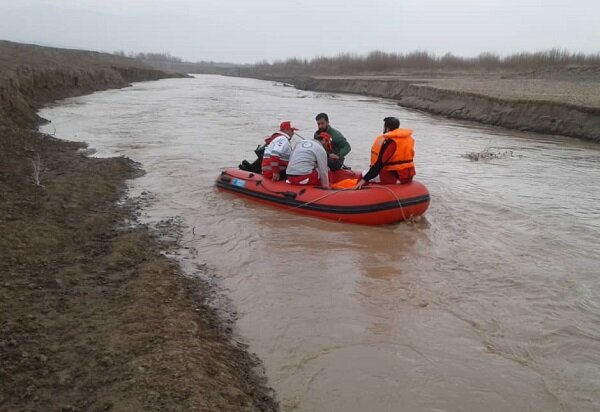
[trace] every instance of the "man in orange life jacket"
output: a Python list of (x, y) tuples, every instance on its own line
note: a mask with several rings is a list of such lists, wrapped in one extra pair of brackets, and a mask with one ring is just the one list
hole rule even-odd
[(275, 133), (265, 141), (267, 144), (265, 148), (261, 166), (263, 176), (274, 181), (285, 180), (285, 171), (289, 162), (290, 156), (292, 149), (290, 143), (295, 131), (299, 130), (291, 125), (291, 121), (285, 121), (280, 124), (280, 131)]
[(376, 138), (372, 146), (371, 153), (371, 167), (354, 188), (359, 190), (368, 182), (372, 180), (377, 181), (382, 184), (410, 183), (416, 174), (413, 160), (414, 156), (414, 142), (411, 129), (403, 129), (399, 128), (400, 122), (396, 117), (386, 117), (384, 120), (384, 133)]

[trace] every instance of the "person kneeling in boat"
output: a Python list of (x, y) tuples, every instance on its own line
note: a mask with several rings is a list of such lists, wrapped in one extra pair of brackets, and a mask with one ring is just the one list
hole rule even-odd
[(294, 134), (298, 129), (292, 126), (290, 121), (285, 121), (280, 124), (280, 131), (272, 135), (272, 138), (265, 148), (263, 158), (261, 164), (262, 175), (266, 178), (277, 181), (286, 179), (286, 170), (292, 150), (290, 142)]
[(385, 184), (401, 184), (410, 183), (415, 175), (415, 166), (413, 160), (415, 152), (414, 147), (415, 143), (413, 138), (411, 129), (399, 128), (401, 122), (395, 117), (386, 117), (384, 120), (384, 127), (383, 134), (378, 136), (373, 143), (371, 151), (371, 167), (354, 188), (359, 190), (369, 181)]
[[(265, 138), (263, 144), (257, 146), (254, 152), (257, 157), (251, 164), (248, 160), (244, 160), (237, 166), (241, 170), (248, 171), (254, 173), (262, 174), (262, 163), (264, 156), (265, 151), (267, 146), (276, 138), (282, 135), (282, 131), (280, 130)], [(292, 129), (299, 130), (294, 128)], [(286, 122), (282, 122), (282, 124)]]
[(306, 140), (298, 142), (293, 149), (287, 169), (287, 182), (296, 185), (319, 185), (325, 188), (330, 188), (330, 183), (329, 170), (327, 166), (328, 152), (331, 152), (331, 136), (325, 132), (321, 132), (312, 140)]
[(331, 149), (328, 153), (328, 166), (330, 170), (335, 171), (346, 167), (343, 165), (345, 156), (351, 151), (351, 147), (347, 140), (340, 131), (330, 126), (328, 114), (324, 113), (318, 113), (315, 119), (317, 123), (318, 130), (314, 133), (314, 139), (322, 132), (328, 133), (331, 137)]

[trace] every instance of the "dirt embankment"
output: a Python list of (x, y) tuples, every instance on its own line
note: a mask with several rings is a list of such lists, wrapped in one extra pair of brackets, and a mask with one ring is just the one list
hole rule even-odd
[[(168, 246), (145, 227), (135, 224), (136, 205), (118, 205), (126, 190), (125, 181), (141, 174), (137, 164), (126, 158), (96, 159), (83, 156), (81, 143), (64, 142), (34, 131), (35, 108), (56, 98), (125, 85), (129, 82), (165, 77), (164, 73), (148, 69), (129, 60), (115, 62), (112, 56), (0, 43), (0, 233), (0, 410), (67, 410), (71, 411), (134, 410), (269, 411), (278, 409), (261, 374), (255, 370), (260, 363), (232, 338), (232, 325), (224, 322), (207, 301), (213, 292), (209, 284), (182, 276), (176, 264), (159, 253)], [(50, 67), (47, 63), (48, 53), (60, 63)], [(19, 66), (15, 53), (26, 54)]]
[(90, 93), (94, 91), (125, 87), (132, 82), (154, 80), (170, 77), (186, 77), (181, 74), (165, 73), (132, 59), (95, 52), (58, 49), (0, 41), (0, 122), (23, 126), (30, 125), (39, 119), (35, 112), (42, 105), (58, 99)]
[(308, 90), (351, 93), (381, 97), (397, 100), (403, 106), (453, 118), (521, 130), (569, 136), (600, 143), (600, 69), (567, 72), (557, 78), (557, 73), (519, 74), (505, 75), (439, 74), (435, 76), (414, 74), (382, 76), (310, 77), (277, 79), (293, 84), (300, 89)]

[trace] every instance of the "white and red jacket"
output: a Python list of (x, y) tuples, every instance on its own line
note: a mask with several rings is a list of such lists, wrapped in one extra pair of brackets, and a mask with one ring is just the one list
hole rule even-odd
[(275, 171), (281, 172), (286, 170), (292, 150), (290, 142), (290, 138), (286, 133), (278, 132), (276, 137), (272, 140), (265, 149), (261, 166), (263, 176), (270, 179)]

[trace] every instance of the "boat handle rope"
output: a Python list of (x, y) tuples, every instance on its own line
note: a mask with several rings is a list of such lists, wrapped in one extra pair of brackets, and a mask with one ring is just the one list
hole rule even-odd
[(388, 190), (395, 197), (399, 207), (403, 220), (407, 220), (407, 218), (404, 212), (402, 203), (400, 199), (396, 193), (384, 185), (374, 185), (369, 187), (370, 189), (377, 188)]
[[(303, 203), (294, 207), (290, 208), (291, 210), (303, 207), (333, 195), (346, 191), (351, 191), (356, 189), (352, 188), (348, 188), (346, 189), (334, 189), (329, 193), (307, 202), (303, 202)], [(374, 189), (376, 188), (380, 189), (384, 189), (388, 191), (393, 195), (397, 202), (402, 216), (403, 220), (406, 220), (406, 216), (404, 212), (402, 203), (400, 199), (394, 191), (383, 185), (375, 185), (367, 187), (369, 189), (361, 189), (364, 190)]]
[[(344, 189), (331, 189), (330, 193), (326, 193), (326, 194), (310, 201), (304, 202), (296, 206), (290, 208), (290, 210), (301, 208), (326, 198), (345, 191), (349, 191), (356, 190), (353, 188), (348, 188)], [(389, 191), (393, 195), (397, 202), (403, 219), (404, 220), (408, 219), (407, 218), (404, 212), (402, 203), (399, 197), (395, 192), (384, 185), (373, 185), (361, 190), (378, 189), (383, 189)], [(258, 180), (250, 180), (256, 182), (256, 186), (260, 185), (266, 190), (272, 193), (281, 195), (285, 197), (291, 197), (295, 199), (297, 196), (290, 196), (290, 194), (295, 192), (283, 192), (275, 191), (271, 190), (264, 185), (262, 179)], [(224, 171), (223, 173), (233, 177)], [(254, 174), (251, 175), (250, 178), (254, 177)]]
[(263, 180), (256, 180), (256, 185), (259, 186), (259, 185), (263, 187), (268, 192), (281, 195), (287, 198), (296, 199), (297, 195), (297, 193), (290, 191), (274, 191), (270, 189), (263, 184)]

